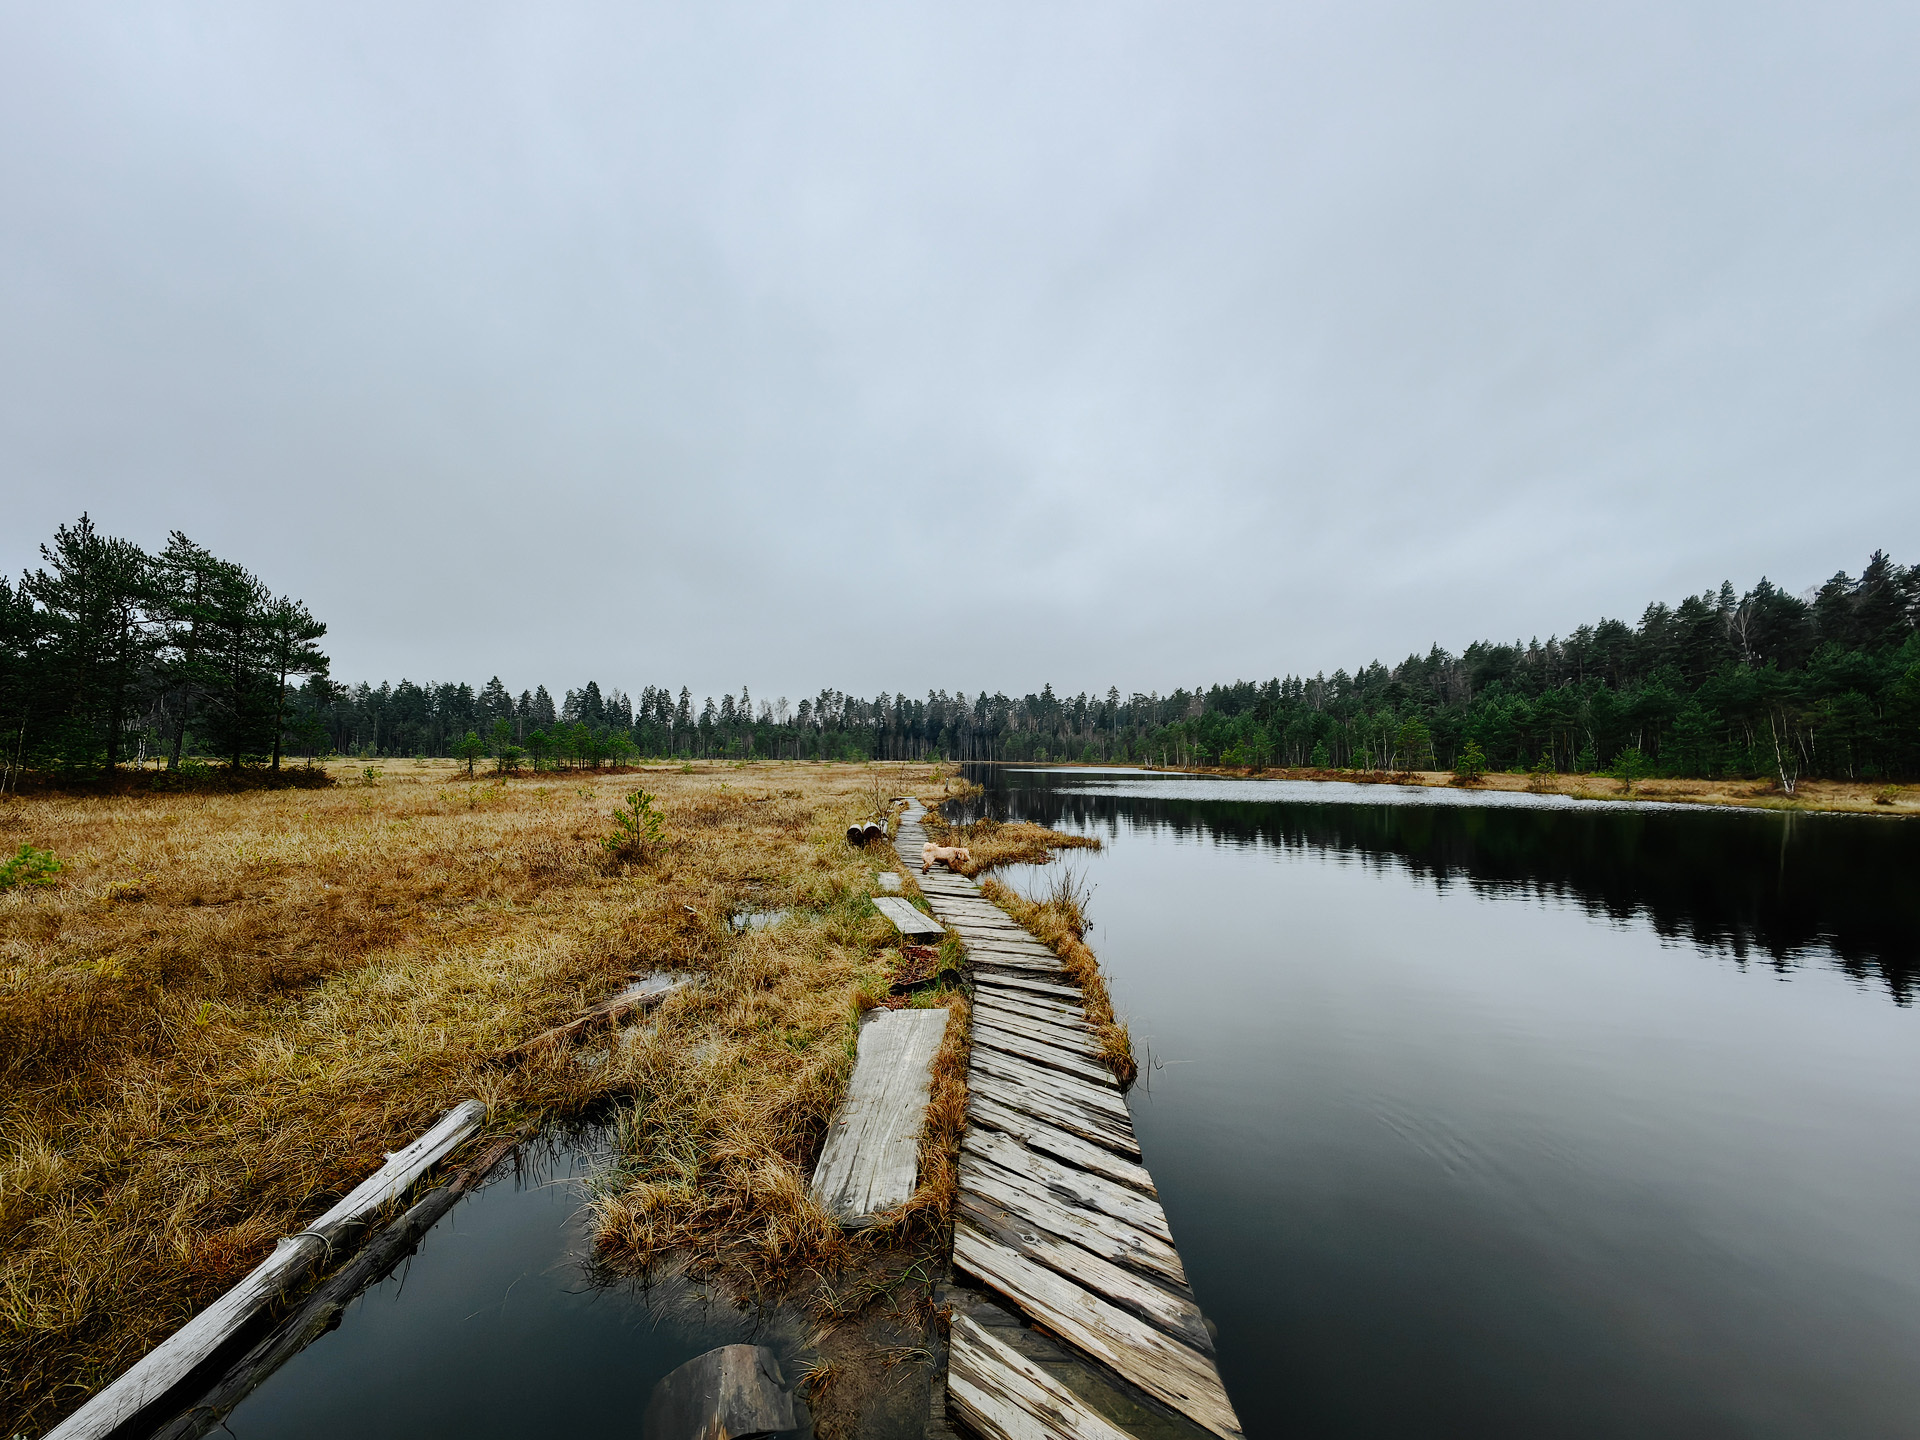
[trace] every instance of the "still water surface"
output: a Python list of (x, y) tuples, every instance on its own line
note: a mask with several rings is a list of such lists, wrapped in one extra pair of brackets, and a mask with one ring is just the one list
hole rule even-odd
[(530, 1147), (519, 1165), (462, 1203), (436, 1225), (404, 1268), (357, 1300), (335, 1330), (292, 1359), (234, 1411), (226, 1430), (238, 1440), (338, 1440), (342, 1437), (431, 1437), (640, 1436), (642, 1415), (654, 1385), (676, 1366), (716, 1345), (739, 1342), (768, 1344), (789, 1364), (805, 1338), (791, 1313), (743, 1311), (673, 1278), (647, 1289), (595, 1274), (590, 1264), (588, 1188), (610, 1161), (599, 1135), (589, 1132)]
[[(1912, 1436), (1920, 1434), (1920, 1018), (1909, 1004), (1920, 946), (1920, 823), (1883, 819), (1476, 799), (1449, 792), (1109, 773), (979, 770), (989, 812), (1102, 835), (1106, 850), (1069, 861), (1094, 884), (1092, 942), (1152, 1067), (1132, 1098), (1137, 1128), (1248, 1433), (1255, 1436)], [(1045, 888), (1048, 866), (1011, 876), (1020, 889)]]

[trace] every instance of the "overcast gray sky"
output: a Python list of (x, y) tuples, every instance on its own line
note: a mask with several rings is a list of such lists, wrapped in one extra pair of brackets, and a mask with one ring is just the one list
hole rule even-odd
[(56, 524), (88, 509), (103, 528), (157, 546), (175, 526), (308, 602), (330, 626), (336, 675), (738, 690), (1157, 687), (1312, 670), (1557, 629), (1762, 572), (1796, 590), (1885, 547), (1920, 560), (1920, 8), (1891, 4), (950, 4), (4, 4), (0, 3), (0, 561), (17, 573)]

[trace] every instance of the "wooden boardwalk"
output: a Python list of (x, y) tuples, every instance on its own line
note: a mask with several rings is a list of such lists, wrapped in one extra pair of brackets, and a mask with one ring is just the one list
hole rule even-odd
[(946, 1398), (951, 1415), (987, 1440), (1138, 1437), (1239, 1440), (1241, 1427), (1214, 1365), (1212, 1338), (1192, 1294), (1133, 1131), (1125, 1098), (1098, 1056), (1079, 992), (1053, 953), (982, 896), (974, 881), (943, 868), (919, 873), (924, 834), (917, 805), (902, 819), (895, 845), (940, 920), (959, 936), (968, 954), (974, 990), (967, 1132), (963, 1142), (954, 1241), (954, 1270), (969, 1283), (945, 1294), (952, 1311)]

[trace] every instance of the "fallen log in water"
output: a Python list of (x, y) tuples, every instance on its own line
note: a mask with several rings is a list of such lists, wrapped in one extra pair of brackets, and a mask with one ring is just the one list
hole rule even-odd
[(401, 1194), (477, 1129), (485, 1115), (485, 1105), (469, 1100), (449, 1111), (438, 1123), (405, 1148), (389, 1155), (383, 1167), (305, 1229), (281, 1240), (266, 1261), (48, 1433), (44, 1440), (102, 1440), (120, 1425), (162, 1399), (264, 1307), (307, 1276), (359, 1224)]
[(324, 1283), (227, 1371), (226, 1375), (187, 1410), (153, 1434), (152, 1440), (196, 1440), (223, 1424), (230, 1413), (281, 1365), (336, 1325), (350, 1303), (409, 1255), (432, 1227), (466, 1194), (481, 1185), (501, 1160), (532, 1132), (528, 1130), (491, 1145), (453, 1180), (431, 1191), (379, 1234), (347, 1266)]

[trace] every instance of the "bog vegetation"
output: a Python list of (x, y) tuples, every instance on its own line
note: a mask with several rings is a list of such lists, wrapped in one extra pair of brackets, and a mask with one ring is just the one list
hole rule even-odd
[[(858, 1013), (875, 1004), (966, 1004), (950, 991), (892, 997), (898, 938), (869, 902), (884, 854), (849, 849), (844, 828), (871, 811), (871, 767), (705, 768), (648, 775), (648, 791), (607, 773), (474, 782), (444, 761), (342, 768), (353, 781), (310, 790), (27, 793), (0, 806), (8, 879), (0, 893), (0, 1434), (36, 1433), (175, 1328), (454, 1102), (484, 1099), (495, 1134), (556, 1117), (602, 1114), (616, 1122), (621, 1168), (601, 1207), (602, 1259), (643, 1265), (671, 1251), (744, 1287), (796, 1285), (823, 1325), (822, 1354), (833, 1359), (839, 1322), (874, 1304), (920, 1310), (947, 1198), (961, 1108), (960, 1025), (942, 1059), (921, 1195), (888, 1226), (848, 1238), (810, 1203), (805, 1181), (851, 1063)], [(517, 1048), (648, 971), (688, 971), (702, 982), (627, 1029), (586, 1031), (570, 1044)], [(785, 910), (781, 924), (744, 927), (742, 915)], [(925, 780), (924, 772), (888, 776), (889, 794)], [(857, 1346), (834, 1363), (857, 1370)]]

